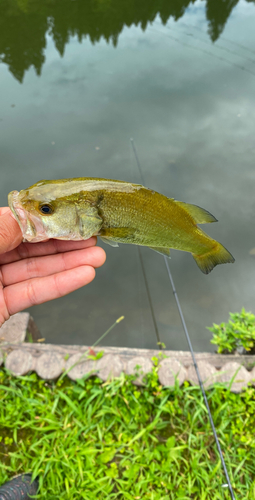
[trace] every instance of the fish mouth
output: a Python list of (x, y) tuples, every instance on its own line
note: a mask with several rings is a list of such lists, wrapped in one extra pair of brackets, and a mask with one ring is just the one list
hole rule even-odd
[(45, 232), (45, 229), (42, 222), (40, 218), (32, 214), (25, 210), (20, 201), (20, 193), (17, 191), (12, 191), (8, 196), (8, 203), (11, 210), (13, 216), (18, 223), (22, 233), (24, 242), (32, 242), (34, 243), (47, 240), (48, 238)]

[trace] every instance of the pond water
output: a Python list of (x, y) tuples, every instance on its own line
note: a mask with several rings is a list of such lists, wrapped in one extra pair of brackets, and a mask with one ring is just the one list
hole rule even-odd
[[(214, 350), (210, 342), (211, 334), (205, 327), (228, 319), (228, 311), (255, 310), (255, 258), (248, 253), (255, 247), (254, 215), (255, 205), (254, 187), (255, 183), (254, 155), (255, 151), (255, 6), (253, 1), (179, 1), (81, 0), (0, 0), (0, 166), (1, 170), (0, 203), (6, 206), (8, 191), (25, 188), (39, 180), (83, 176), (103, 177), (141, 183), (130, 139), (134, 139), (146, 186), (182, 201), (196, 204), (210, 211), (220, 222), (202, 227), (205, 231), (224, 245), (235, 257), (236, 263), (218, 266), (207, 276), (202, 274), (189, 253), (172, 251), (170, 266), (194, 347), (197, 351)], [(126, 245), (114, 248), (103, 245), (107, 253), (107, 262), (98, 272), (94, 282), (66, 297), (32, 308), (31, 312), (47, 342), (92, 345), (117, 318), (124, 314), (125, 318), (104, 341), (104, 345), (155, 348), (157, 340), (137, 247)], [(162, 256), (142, 247), (141, 251), (160, 339), (168, 349), (188, 349)]]

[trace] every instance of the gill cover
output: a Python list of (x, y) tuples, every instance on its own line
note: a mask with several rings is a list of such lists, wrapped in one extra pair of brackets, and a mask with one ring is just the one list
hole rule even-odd
[(88, 239), (92, 236), (97, 234), (102, 227), (103, 221), (99, 215), (97, 208), (93, 206), (88, 203), (84, 204), (84, 203), (80, 205), (76, 203), (75, 208), (78, 220), (79, 233), (82, 239)]

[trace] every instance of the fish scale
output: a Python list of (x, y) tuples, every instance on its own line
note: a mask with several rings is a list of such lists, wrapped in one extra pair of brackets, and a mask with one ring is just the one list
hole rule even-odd
[[(184, 209), (177, 206), (174, 201), (165, 197), (164, 204), (160, 199), (154, 200), (154, 196), (162, 197), (164, 196), (154, 192), (152, 199), (150, 190), (144, 188), (140, 188), (139, 194), (129, 194), (121, 193), (121, 199), (116, 196), (117, 202), (114, 207), (110, 196), (101, 205), (103, 217), (107, 220), (107, 227), (114, 227), (120, 224), (126, 227), (134, 227), (135, 230), (140, 229), (136, 233), (136, 244), (151, 246), (155, 246), (185, 250), (185, 239), (187, 239), (188, 251), (192, 249), (192, 238), (196, 237), (194, 250), (198, 251), (198, 236), (201, 240), (201, 249), (208, 248), (203, 242), (204, 234), (208, 239), (207, 235), (197, 228), (189, 215), (185, 213)], [(119, 222), (114, 219), (115, 209), (125, 213), (126, 217), (120, 218)], [(192, 222), (196, 230), (191, 234), (190, 227)], [(179, 229), (178, 225), (181, 221), (183, 228), (183, 234)], [(173, 209), (181, 213), (172, 215)], [(140, 216), (144, 210), (146, 217)], [(130, 205), (130, 197), (134, 197)], [(157, 205), (157, 210), (155, 214), (155, 205)]]

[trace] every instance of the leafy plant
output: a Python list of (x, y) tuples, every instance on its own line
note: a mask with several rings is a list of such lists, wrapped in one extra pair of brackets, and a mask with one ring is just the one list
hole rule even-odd
[(242, 350), (248, 351), (253, 354), (255, 351), (255, 316), (251, 312), (247, 312), (243, 307), (241, 313), (230, 313), (230, 318), (228, 323), (222, 323), (219, 325), (213, 323), (213, 327), (207, 327), (214, 334), (211, 343), (218, 345), (218, 353), (231, 353)]
[[(94, 377), (73, 382), (66, 377), (57, 381), (42, 381), (35, 373), (20, 377), (14, 377), (5, 369), (0, 369), (0, 462), (0, 486), (17, 474), (24, 472), (33, 472), (33, 478), (39, 476), (40, 489), (36, 498), (43, 500), (139, 500), (229, 500), (229, 492), (221, 486), (226, 482), (204, 404), (200, 388), (185, 382), (183, 387), (161, 387), (157, 374), (156, 366), (147, 376), (146, 385), (139, 387), (133, 385), (132, 378), (123, 374), (118, 378), (104, 382)], [(239, 394), (232, 393), (216, 383), (207, 393), (212, 414), (223, 450), (229, 474), (237, 498), (244, 500), (255, 500), (255, 443), (254, 438), (255, 416), (255, 388), (251, 387)]]

